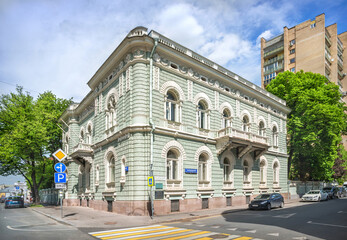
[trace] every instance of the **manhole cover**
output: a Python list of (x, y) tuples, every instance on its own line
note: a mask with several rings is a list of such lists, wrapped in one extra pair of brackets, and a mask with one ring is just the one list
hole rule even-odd
[(117, 224), (117, 222), (105, 222), (104, 225), (112, 225)]
[(229, 234), (214, 234), (216, 235), (207, 236), (210, 238), (215, 239), (219, 239), (228, 238), (229, 236)]

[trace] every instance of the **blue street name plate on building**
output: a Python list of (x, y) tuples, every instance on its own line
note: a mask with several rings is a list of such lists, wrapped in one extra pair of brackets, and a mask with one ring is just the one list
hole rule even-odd
[(129, 167), (127, 165), (125, 168), (125, 172), (128, 172), (129, 171)]
[(197, 169), (189, 169), (185, 168), (185, 173), (190, 174), (197, 174)]
[(66, 173), (54, 173), (54, 177), (55, 183), (66, 183)]

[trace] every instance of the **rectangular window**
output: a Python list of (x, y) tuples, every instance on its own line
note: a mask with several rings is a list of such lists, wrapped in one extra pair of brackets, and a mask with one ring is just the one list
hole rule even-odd
[(171, 200), (171, 212), (179, 212), (179, 200)]
[(290, 63), (295, 63), (295, 58), (291, 58), (293, 59), (290, 59)]
[(295, 48), (290, 50), (290, 54), (294, 54), (295, 52)]
[(295, 72), (295, 67), (294, 67), (290, 69), (291, 72)]
[(209, 207), (209, 199), (207, 198), (202, 198), (202, 209), (208, 209)]
[(311, 24), (310, 27), (311, 29), (316, 27), (316, 23), (315, 22)]
[(290, 41), (290, 46), (293, 46), (295, 43), (295, 39), (294, 39)]
[(226, 206), (232, 206), (232, 201), (231, 197), (226, 197)]

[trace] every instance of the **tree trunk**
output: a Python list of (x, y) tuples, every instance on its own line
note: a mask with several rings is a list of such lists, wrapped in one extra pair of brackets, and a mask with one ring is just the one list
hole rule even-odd
[(36, 179), (36, 174), (35, 170), (33, 170), (31, 176), (32, 180), (32, 184), (33, 188), (32, 186), (33, 202), (35, 204), (40, 204), (40, 200), (39, 191)]

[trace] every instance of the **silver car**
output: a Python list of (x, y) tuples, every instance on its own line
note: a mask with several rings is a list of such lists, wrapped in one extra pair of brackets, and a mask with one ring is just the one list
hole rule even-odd
[(325, 191), (319, 190), (311, 190), (304, 195), (303, 194), (302, 201), (319, 201), (317, 202), (324, 200), (328, 200), (328, 195)]

